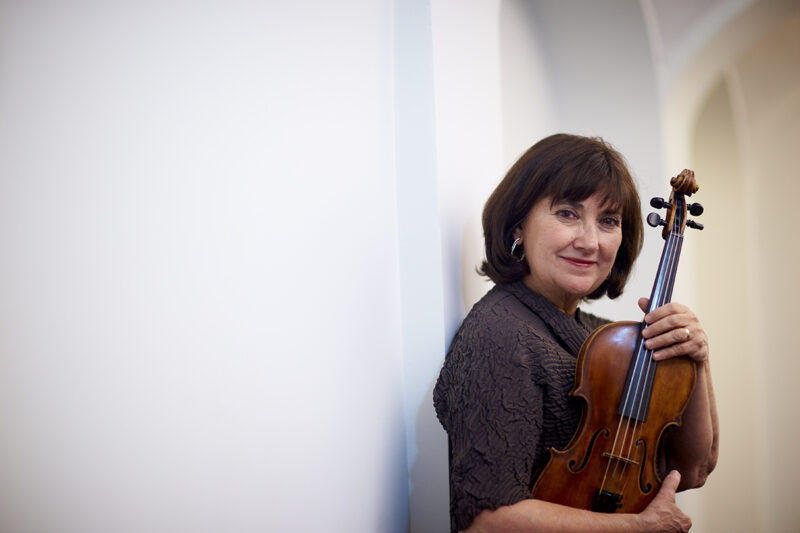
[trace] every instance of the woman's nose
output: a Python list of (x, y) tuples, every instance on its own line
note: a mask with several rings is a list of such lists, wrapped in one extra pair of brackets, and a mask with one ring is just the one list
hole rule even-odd
[(599, 249), (598, 238), (598, 231), (594, 224), (590, 223), (585, 223), (580, 225), (578, 232), (574, 241), (574, 244), (577, 249), (592, 251)]

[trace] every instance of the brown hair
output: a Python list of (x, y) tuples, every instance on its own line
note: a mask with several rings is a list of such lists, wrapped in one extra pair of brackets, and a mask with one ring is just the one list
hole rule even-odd
[(539, 199), (550, 198), (552, 202), (568, 201), (580, 202), (600, 191), (611, 208), (620, 210), (622, 217), (622, 241), (608, 279), (585, 298), (595, 299), (607, 294), (611, 299), (619, 296), (622, 292), (634, 262), (641, 249), (643, 238), (642, 216), (637, 189), (621, 154), (600, 138), (591, 138), (566, 134), (556, 134), (539, 141), (520, 157), (490, 196), (484, 208), (482, 217), (486, 258), (478, 272), (488, 277), (498, 284), (513, 282), (526, 276), (530, 271), (526, 261), (520, 261), (516, 249), (514, 256), (510, 252), (516, 228), (520, 226)]

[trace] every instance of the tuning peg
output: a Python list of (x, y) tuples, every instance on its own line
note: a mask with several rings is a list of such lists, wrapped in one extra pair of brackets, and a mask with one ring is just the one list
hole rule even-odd
[(650, 213), (647, 217), (647, 223), (652, 227), (657, 227), (660, 225), (666, 225), (666, 221), (657, 213)]
[(696, 216), (703, 214), (704, 210), (703, 206), (702, 205), (698, 203), (693, 203), (695, 204), (688, 204), (687, 206), (689, 211), (691, 215)]
[(704, 226), (703, 225), (692, 220), (688, 220), (686, 224), (690, 227), (699, 230), (703, 230)]
[(670, 203), (664, 200), (663, 198), (659, 197), (655, 197), (650, 200), (650, 205), (654, 208), (660, 209), (661, 208), (670, 207)]

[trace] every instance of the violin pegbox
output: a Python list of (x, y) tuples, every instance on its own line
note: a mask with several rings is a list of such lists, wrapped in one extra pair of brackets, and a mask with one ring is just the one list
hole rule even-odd
[(648, 224), (653, 227), (665, 226), (661, 235), (666, 240), (671, 233), (682, 235), (686, 226), (694, 229), (703, 230), (703, 225), (686, 218), (687, 211), (693, 216), (700, 216), (703, 212), (703, 207), (700, 203), (687, 204), (684, 197), (691, 195), (699, 190), (693, 170), (685, 169), (679, 175), (670, 179), (672, 189), (668, 202), (659, 197), (651, 199), (650, 205), (656, 209), (667, 208), (666, 217), (662, 219), (657, 213), (650, 213), (647, 218)]

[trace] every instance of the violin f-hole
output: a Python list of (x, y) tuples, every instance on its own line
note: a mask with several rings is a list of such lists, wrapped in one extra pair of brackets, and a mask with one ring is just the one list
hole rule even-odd
[(602, 433), (604, 438), (608, 439), (610, 435), (610, 430), (607, 428), (599, 428), (592, 437), (582, 459), (579, 466), (575, 469), (575, 464), (579, 461), (573, 460), (575, 459), (569, 461), (568, 466), (569, 470), (573, 473), (578, 473), (586, 466), (591, 456), (597, 439)]

